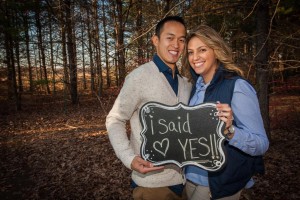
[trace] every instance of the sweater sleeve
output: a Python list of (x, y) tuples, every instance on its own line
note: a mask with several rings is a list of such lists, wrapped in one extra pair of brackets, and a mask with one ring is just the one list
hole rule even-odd
[(135, 75), (129, 74), (126, 79), (122, 88), (113, 106), (106, 119), (106, 126), (108, 133), (109, 139), (117, 156), (123, 163), (127, 168), (131, 169), (131, 163), (135, 156), (136, 156), (126, 132), (126, 123), (131, 117), (135, 111), (138, 107), (139, 97), (139, 87), (135, 79)]

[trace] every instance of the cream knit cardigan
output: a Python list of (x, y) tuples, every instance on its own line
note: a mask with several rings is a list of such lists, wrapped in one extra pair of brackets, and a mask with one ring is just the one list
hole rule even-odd
[[(188, 102), (191, 90), (191, 85), (187, 80), (187, 79), (178, 75), (178, 95), (176, 95), (162, 72), (161, 74), (158, 68), (152, 60), (132, 71), (126, 78), (123, 86), (113, 106), (106, 119), (106, 125), (110, 141), (118, 158), (120, 159), (127, 168), (131, 169), (131, 162), (136, 155), (140, 155), (141, 138), (140, 133), (142, 129), (139, 119), (139, 111), (142, 106), (149, 101), (153, 101), (168, 105), (174, 105), (180, 102), (188, 105)], [(180, 168), (175, 165), (166, 165), (164, 171), (154, 172), (150, 172), (146, 174), (142, 174), (135, 171), (132, 172), (132, 178), (137, 185), (145, 187), (158, 187), (169, 186), (183, 183), (183, 179)], [(131, 133), (129, 139), (126, 133), (126, 122), (130, 119)]]

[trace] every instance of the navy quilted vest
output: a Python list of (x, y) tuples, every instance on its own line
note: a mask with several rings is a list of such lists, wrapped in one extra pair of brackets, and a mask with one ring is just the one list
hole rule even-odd
[[(228, 144), (227, 140), (224, 144), (225, 146), (227, 162), (225, 166), (221, 170), (217, 172), (208, 172), (209, 182), (212, 198), (216, 199), (232, 195), (244, 188), (247, 183), (250, 179), (255, 173), (264, 173), (264, 165), (263, 161), (262, 156), (251, 156)], [(225, 70), (220, 65), (215, 74), (211, 83), (206, 90), (204, 102), (214, 102), (219, 101), (231, 105), (231, 102), (234, 89), (235, 81), (241, 77)], [(195, 89), (193, 89), (192, 94), (194, 93)], [(191, 72), (193, 73), (193, 69)]]

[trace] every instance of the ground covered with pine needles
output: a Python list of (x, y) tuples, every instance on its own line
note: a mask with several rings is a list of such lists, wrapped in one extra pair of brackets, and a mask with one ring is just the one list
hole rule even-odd
[[(23, 100), (22, 111), (16, 112), (10, 102), (1, 99), (0, 134), (0, 199), (4, 200), (13, 199), (95, 199), (104, 200), (131, 199), (130, 178), (130, 171), (117, 159), (109, 142), (105, 125), (105, 118), (114, 101), (115, 95), (111, 96), (114, 90), (103, 95), (100, 100), (93, 93), (80, 96), (80, 103), (76, 106), (71, 106), (69, 101), (65, 100), (64, 96), (42, 95), (24, 95)], [(266, 175), (255, 177), (256, 181), (255, 187), (243, 193), (242, 200), (271, 200), (300, 199), (299, 175), (300, 157), (299, 159), (300, 139), (299, 111), (300, 99), (297, 95), (283, 96), (272, 96), (270, 101), (271, 133), (271, 145), (265, 156)]]

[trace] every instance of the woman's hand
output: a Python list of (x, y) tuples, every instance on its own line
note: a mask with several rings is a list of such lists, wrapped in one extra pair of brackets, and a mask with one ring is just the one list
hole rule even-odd
[(145, 174), (152, 171), (155, 171), (164, 169), (164, 166), (155, 167), (151, 162), (144, 160), (139, 156), (136, 156), (133, 160), (131, 164), (131, 169), (143, 174)]
[[(225, 122), (226, 126), (225, 127), (225, 131), (226, 129), (225, 134), (229, 133), (227, 129), (232, 125), (233, 118), (234, 120), (233, 115), (233, 113), (231, 107), (227, 104), (222, 104), (219, 102), (218, 101), (216, 107), (218, 111), (218, 115), (220, 119), (221, 120)], [(232, 136), (231, 139), (233, 136), (232, 134)]]

